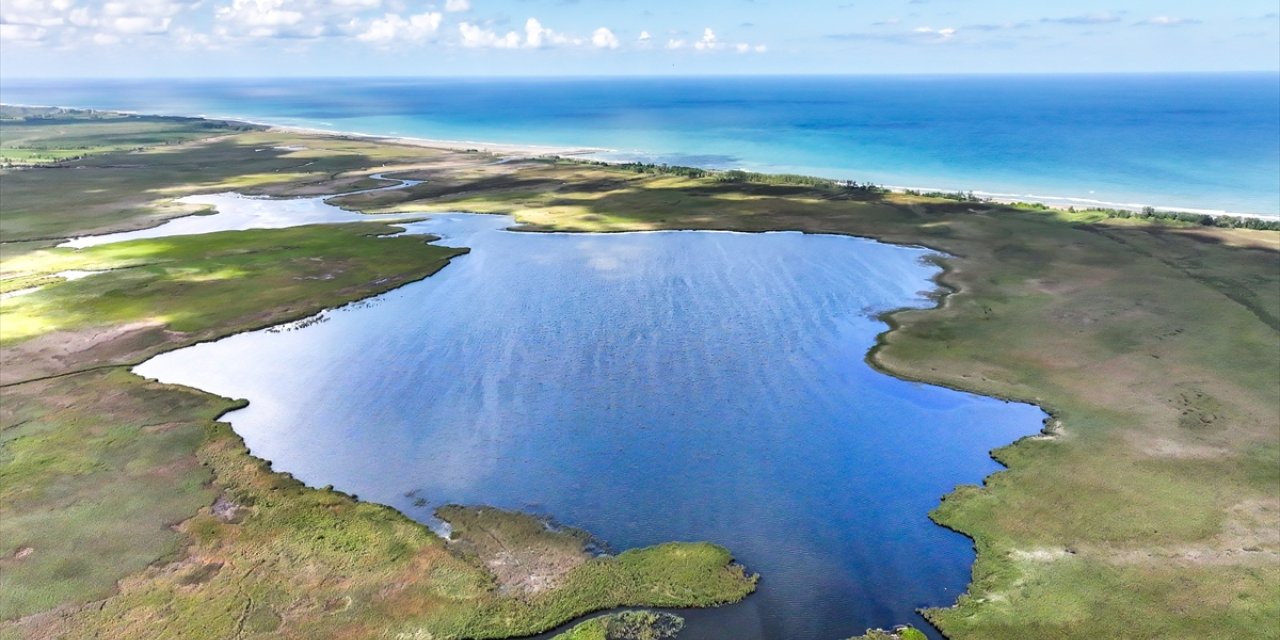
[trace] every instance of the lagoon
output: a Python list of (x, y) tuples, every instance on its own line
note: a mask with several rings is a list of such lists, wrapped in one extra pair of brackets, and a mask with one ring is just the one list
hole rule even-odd
[(739, 605), (690, 615), (689, 638), (833, 640), (876, 626), (922, 622), (914, 608), (949, 604), (966, 587), (973, 555), (968, 539), (932, 524), (925, 514), (957, 483), (975, 483), (999, 468), (988, 451), (1039, 430), (1044, 416), (1038, 408), (895, 379), (868, 367), (865, 354), (885, 325), (875, 317), (887, 309), (930, 306), (931, 251), (842, 236), (678, 231), (612, 234), (529, 233), (505, 230), (513, 221), (503, 216), (447, 214), (405, 225), (410, 232), (442, 236), (440, 243), (473, 249), (431, 278), (289, 327), (252, 332), (160, 355), (136, 368), (138, 374), (251, 401), (249, 407), (226, 416), (254, 453), (313, 486), (329, 485), (390, 506), (433, 526), (432, 508), (446, 503), (487, 504), (539, 513), (590, 531), (617, 550), (675, 540), (709, 540), (725, 546), (762, 578), (759, 591)]

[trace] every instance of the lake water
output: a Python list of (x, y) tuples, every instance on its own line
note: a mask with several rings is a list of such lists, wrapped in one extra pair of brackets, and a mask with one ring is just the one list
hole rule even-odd
[[(346, 210), (328, 203), (332, 195), (279, 199), (228, 192), (215, 194), (197, 194), (176, 199), (180, 203), (211, 208), (215, 213), (204, 215), (191, 215), (174, 218), (152, 227), (131, 231), (77, 237), (61, 243), (59, 247), (82, 248), (132, 240), (199, 234), (231, 230), (281, 228), (311, 224), (320, 224), (377, 221), (394, 221), (424, 217), (416, 214), (391, 214), (371, 216), (359, 212)], [(397, 189), (413, 186), (422, 182), (417, 180), (395, 180), (395, 184), (376, 188), (349, 192), (342, 195)], [(372, 174), (374, 179), (384, 179), (382, 174)]]
[(445, 244), (473, 249), (434, 276), (373, 299), (323, 314), (324, 320), (295, 330), (251, 332), (161, 355), (136, 368), (139, 374), (252, 401), (228, 417), (254, 453), (313, 486), (331, 485), (432, 523), (431, 508), (446, 503), (487, 504), (539, 513), (591, 531), (617, 550), (674, 540), (709, 540), (729, 547), (748, 568), (764, 575), (758, 592), (739, 605), (690, 614), (686, 637), (713, 640), (836, 640), (875, 626), (915, 622), (919, 606), (949, 604), (966, 587), (973, 555), (968, 539), (930, 523), (925, 514), (957, 483), (975, 483), (998, 468), (987, 451), (1039, 430), (1044, 415), (1036, 408), (899, 380), (873, 371), (863, 357), (884, 325), (873, 316), (887, 309), (931, 304), (924, 295), (938, 269), (922, 260), (929, 252), (847, 237), (785, 233), (662, 232), (617, 234), (544, 234), (504, 231), (508, 217), (450, 214), (408, 225), (412, 232), (438, 234)]
[(205, 114), (331, 130), (445, 139), (608, 148), (607, 157), (709, 167), (794, 172), (899, 186), (967, 190), (1063, 204), (1153, 205), (1187, 209), (1280, 215), (1280, 73), (1232, 74), (756, 77), (536, 79), (341, 78), (337, 79), (94, 81), (5, 79), (2, 98), (7, 102), (135, 110), (144, 113)]

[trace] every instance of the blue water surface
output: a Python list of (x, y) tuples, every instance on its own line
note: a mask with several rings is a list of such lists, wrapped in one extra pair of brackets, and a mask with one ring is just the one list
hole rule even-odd
[(158, 81), (3, 81), (0, 97), (5, 102), (122, 109), (146, 112), (231, 116), (332, 130), (445, 139), (609, 148), (601, 157), (713, 167), (795, 172), (898, 186), (980, 191), (1065, 204), (1105, 203), (1280, 215), (1280, 76), (1275, 73), (1227, 74), (995, 76), (890, 76), (588, 79), (325, 79)]
[[(664, 232), (612, 234), (548, 234), (505, 231), (509, 217), (449, 214), (409, 226), (473, 250), (428, 279), (330, 313), (300, 329), (255, 331), (161, 355), (136, 368), (139, 374), (252, 401), (227, 417), (255, 454), (316, 487), (330, 484), (431, 523), (431, 508), (446, 503), (487, 504), (544, 514), (597, 535), (617, 550), (675, 540), (709, 540), (729, 547), (749, 569), (763, 574), (759, 592), (738, 605), (690, 614), (687, 636), (701, 640), (837, 640), (876, 626), (922, 622), (916, 607), (950, 604), (967, 585), (973, 554), (968, 539), (930, 523), (927, 514), (957, 483), (976, 483), (998, 468), (987, 452), (1039, 429), (1044, 416), (1037, 408), (899, 380), (871, 370), (864, 356), (884, 325), (874, 317), (887, 309), (931, 304), (925, 295), (938, 268), (921, 260), (929, 251), (849, 237), (787, 233)], [(244, 201), (227, 197), (218, 207), (237, 207)]]

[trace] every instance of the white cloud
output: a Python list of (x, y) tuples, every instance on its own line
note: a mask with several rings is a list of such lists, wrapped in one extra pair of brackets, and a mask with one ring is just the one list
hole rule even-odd
[(652, 38), (651, 34), (647, 30), (642, 30), (638, 37), (638, 41), (644, 43), (651, 42)]
[(927, 26), (914, 28), (913, 33), (940, 41), (952, 38), (958, 31), (954, 28), (943, 28), (937, 29)]
[[(47, 31), (38, 31), (34, 29), (18, 29), (14, 27), (57, 27), (64, 23), (64, 12), (71, 6), (67, 1), (47, 2), (39, 0), (7, 0), (0, 4), (0, 22), (10, 27), (4, 30), (5, 35), (23, 33), (22, 37), (14, 35), (15, 39), (41, 39)], [(31, 37), (38, 33), (42, 34), (37, 38)]]
[[(763, 53), (767, 51), (767, 46), (760, 44), (754, 45), (747, 42), (728, 42), (722, 41), (711, 27), (705, 27), (700, 38), (691, 44), (694, 49), (701, 52), (720, 51), (734, 51), (738, 53)], [(690, 45), (684, 40), (672, 37), (666, 44), (667, 50), (678, 50)]]
[(109, 27), (122, 34), (161, 34), (167, 32), (172, 21), (170, 17), (142, 16), (132, 15), (109, 18), (105, 21)]
[(1104, 12), (1100, 13), (1087, 14), (1063, 17), (1059, 18), (1042, 18), (1040, 22), (1074, 25), (1099, 25), (1119, 22), (1121, 19), (1120, 15), (1110, 12)]
[(700, 40), (694, 43), (694, 47), (699, 50), (709, 50), (717, 48), (719, 45), (717, 38), (714, 32), (710, 27), (706, 27)]
[(212, 39), (208, 34), (195, 31), (186, 27), (176, 27), (172, 33), (173, 37), (178, 46), (185, 49), (200, 48), (215, 48), (215, 44)]
[(9, 23), (0, 23), (0, 39), (6, 43), (13, 42), (17, 42), (34, 43), (42, 40), (48, 35), (48, 29), (44, 27), (34, 25)]
[(1169, 27), (1196, 24), (1201, 21), (1197, 20), (1170, 16), (1156, 16), (1149, 19), (1139, 22), (1140, 25), (1161, 26)]
[(217, 18), (239, 34), (254, 37), (273, 37), (287, 35), (305, 35), (309, 32), (319, 35), (319, 29), (298, 29), (304, 18), (303, 13), (286, 7), (286, 0), (233, 0), (232, 4), (219, 7), (214, 11)]
[(544, 26), (538, 19), (531, 17), (526, 20), (524, 46), (530, 48), (540, 48), (548, 46), (581, 45), (585, 42), (582, 38), (561, 33)]
[(544, 41), (544, 37), (550, 35), (550, 30), (543, 27), (537, 18), (530, 17), (526, 22), (525, 29), (527, 46), (534, 48), (542, 47)]
[(592, 35), (591, 41), (594, 46), (598, 48), (602, 48), (615, 49), (619, 47), (619, 40), (612, 31), (604, 27), (600, 27), (595, 30)]
[(433, 36), (439, 28), (443, 17), (440, 12), (426, 12), (405, 18), (397, 14), (389, 13), (380, 18), (373, 20), (355, 36), (358, 40), (378, 45), (387, 45), (397, 42), (421, 43)]
[(199, 0), (110, 0), (106, 2), (77, 6), (70, 0), (54, 0), (46, 2), (27, 0), (9, 0), (0, 5), (0, 22), (9, 25), (4, 30), (6, 40), (35, 40), (54, 37), (62, 46), (73, 46), (78, 43), (113, 44), (132, 39), (137, 36), (156, 36), (168, 34), (176, 16), (199, 5)]
[(462, 38), (462, 46), (470, 48), (490, 47), (499, 48), (515, 48), (520, 46), (520, 37), (516, 32), (511, 31), (504, 35), (500, 36), (492, 30), (463, 21), (459, 26), (459, 32)]
[(71, 25), (79, 27), (87, 27), (95, 24), (95, 19), (89, 9), (85, 8), (78, 8), (71, 10), (68, 14), (68, 21)]
[(450, 12), (462, 12), (469, 11), (471, 8), (470, 0), (446, 0), (445, 5), (445, 11)]

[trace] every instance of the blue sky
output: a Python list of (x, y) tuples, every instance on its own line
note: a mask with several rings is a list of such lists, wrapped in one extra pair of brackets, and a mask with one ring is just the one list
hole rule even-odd
[(1280, 70), (1280, 17), (1276, 0), (1075, 0), (1071, 2), (1018, 2), (1010, 0), (305, 0), (5, 0), (0, 6), (0, 74), (7, 76), (120, 77), (197, 76), (746, 74), (755, 73), (972, 73)]

